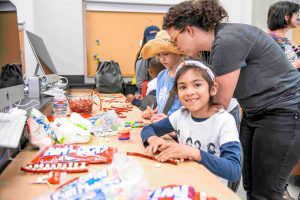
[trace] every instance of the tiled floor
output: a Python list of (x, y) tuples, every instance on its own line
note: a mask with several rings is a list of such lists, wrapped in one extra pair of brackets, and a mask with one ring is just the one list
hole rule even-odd
[[(288, 190), (291, 196), (296, 200), (298, 200), (298, 196), (300, 192), (300, 187), (295, 186), (291, 185), (289, 185)], [(246, 200), (246, 194), (242, 185), (242, 183), (241, 183), (239, 188), (237, 192), (237, 194), (242, 200)]]

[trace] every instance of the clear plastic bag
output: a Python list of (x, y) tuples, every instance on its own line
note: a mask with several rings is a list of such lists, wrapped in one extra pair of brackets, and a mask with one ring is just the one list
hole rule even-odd
[(94, 116), (88, 119), (93, 124), (93, 128), (92, 126), (91, 131), (95, 136), (102, 137), (113, 135), (115, 135), (118, 133), (117, 132), (122, 125), (122, 121), (121, 120), (115, 112), (116, 111), (111, 110), (110, 111), (104, 112), (100, 114)]
[(90, 132), (92, 125), (88, 120), (83, 118), (80, 114), (76, 113), (72, 113), (70, 117), (71, 118), (55, 118), (53, 125), (56, 136), (59, 143), (63, 144), (88, 143), (91, 137)]
[(41, 113), (41, 112), (34, 108), (31, 111), (29, 118), (27, 120), (27, 129), (29, 134), (29, 138), (32, 145), (41, 149), (45, 147), (53, 145), (56, 141), (56, 136), (52, 127), (46, 116)]
[(141, 166), (133, 159), (127, 156), (119, 154), (115, 154), (111, 166), (103, 170), (91, 173), (85, 176), (83, 176), (61, 187), (56, 191), (51, 194), (51, 200), (70, 199), (122, 199), (135, 200), (146, 199), (147, 195), (147, 183), (144, 172)]

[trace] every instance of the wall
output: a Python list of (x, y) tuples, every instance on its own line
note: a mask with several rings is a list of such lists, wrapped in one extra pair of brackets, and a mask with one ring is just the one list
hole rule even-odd
[(220, 0), (221, 3), (229, 14), (229, 22), (240, 23), (251, 24), (252, 22), (252, 17), (251, 19), (252, 11), (252, 1), (250, 0)]
[[(18, 22), (25, 22), (25, 29), (30, 31), (42, 37), (48, 50), (54, 64), (59, 74), (76, 75), (84, 75), (84, 62), (83, 39), (83, 23), (82, 0), (26, 0), (11, 0), (17, 6), (18, 14)], [(33, 74), (36, 64), (36, 60), (33, 54), (30, 46), (28, 42), (27, 36), (25, 36), (25, 50), (26, 72), (29, 76)]]
[[(149, 6), (156, 5), (163, 5), (167, 7), (167, 8), (173, 5), (181, 2), (183, 0), (174, 0), (176, 1), (164, 0), (157, 1), (149, 0), (129, 0), (125, 1), (115, 0), (87, 0), (86, 6), (88, 10), (98, 10), (96, 9), (102, 10), (104, 5), (110, 10), (111, 9), (115, 9), (121, 1), (122, 3), (123, 4), (118, 6), (125, 10), (133, 4), (138, 4), (139, 6), (140, 4), (139, 9), (145, 10), (149, 9)], [(251, 24), (251, 19), (252, 1), (238, 0), (220, 0), (221, 3), (229, 13), (229, 21), (232, 22), (237, 22)], [(85, 75), (85, 81), (88, 82), (94, 82), (93, 78), (89, 78)]]
[[(12, 0), (17, 7), (18, 11), (19, 22), (25, 21), (25, 27), (26, 29), (35, 33), (43, 38), (52, 59), (56, 67), (59, 74), (74, 75), (81, 75), (85, 74), (86, 60), (84, 39), (83, 4), (83, 0)], [(251, 24), (253, 17), (251, 16), (254, 9), (251, 0), (220, 0), (229, 13), (229, 20), (232, 22), (239, 22)], [(171, 5), (181, 2), (183, 0), (162, 0), (158, 1), (152, 0), (130, 0), (125, 1), (115, 0), (88, 0), (85, 2), (103, 2), (118, 3), (118, 2), (134, 4)], [(25, 54), (27, 74), (33, 74), (36, 62), (26, 37), (25, 38)], [(265, 2), (258, 0), (252, 0), (257, 2)]]
[[(11, 0), (12, 4), (13, 2), (17, 8), (18, 20), (19, 23), (24, 23), (24, 26), (26, 30), (33, 31), (34, 29), (33, 4), (33, 0), (25, 0), (27, 1), (21, 0)], [(33, 74), (34, 70), (34, 66), (36, 65), (34, 54), (31, 52), (31, 48), (26, 35), (24, 32), (24, 40), (25, 56), (26, 74)]]
[(252, 18), (252, 24), (264, 30), (267, 30), (267, 15), (269, 7), (278, 0), (253, 0)]
[(43, 38), (44, 41), (55, 66), (59, 74), (78, 75), (84, 75), (83, 52), (83, 33), (82, 4), (82, 0), (34, 0), (34, 13), (35, 33)]

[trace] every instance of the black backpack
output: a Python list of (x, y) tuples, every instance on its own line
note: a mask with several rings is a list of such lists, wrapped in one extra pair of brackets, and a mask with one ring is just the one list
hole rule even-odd
[(96, 89), (101, 92), (104, 93), (117, 93), (122, 92), (123, 84), (123, 80), (120, 68), (118, 63), (112, 60), (110, 61), (100, 61), (102, 62), (98, 64), (98, 66), (95, 79)]
[(7, 64), (1, 68), (0, 81), (0, 88), (8, 87), (17, 85), (24, 84), (23, 80), (22, 71), (22, 65), (20, 64)]

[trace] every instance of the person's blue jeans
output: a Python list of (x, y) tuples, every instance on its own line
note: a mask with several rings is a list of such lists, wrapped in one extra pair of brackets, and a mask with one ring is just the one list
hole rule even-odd
[(288, 179), (293, 168), (296, 164), (300, 157), (300, 104), (295, 105), (279, 109), (267, 109), (262, 113), (257, 115), (251, 116), (244, 115), (241, 122), (240, 135), (240, 139), (243, 149), (244, 156), (243, 179), (243, 184), (247, 194), (247, 199), (270, 199), (274, 200), (278, 199), (282, 199), (283, 192)]

